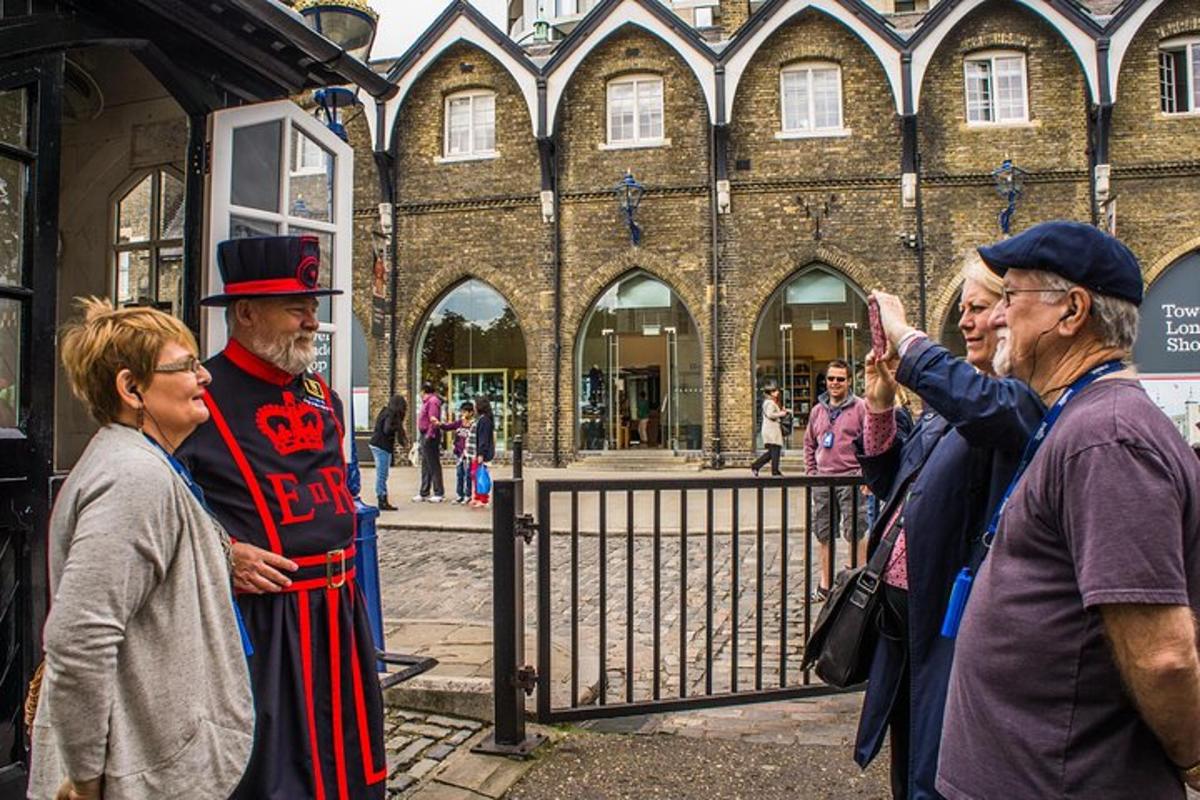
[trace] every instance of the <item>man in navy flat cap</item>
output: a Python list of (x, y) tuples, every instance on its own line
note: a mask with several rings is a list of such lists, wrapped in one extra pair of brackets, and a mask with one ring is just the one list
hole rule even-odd
[(253, 650), (250, 666), (256, 713), (255, 738), (250, 764), (234, 796), (238, 800), (379, 800), (384, 797), (386, 772), (381, 691), (375, 671), (375, 652), (363, 598), (354, 578), (355, 501), (347, 487), (342, 402), (320, 376), (311, 372), (319, 297), (341, 292), (320, 286), (319, 241), (311, 235), (235, 239), (219, 243), (217, 256), (225, 290), (201, 302), (224, 307), (229, 335), (227, 347), (205, 364), (215, 378), (204, 399), (212, 415), (177, 451), (204, 492), (209, 506), (234, 541), (231, 554), (234, 586)]
[(1148, 398), (1130, 365), (1144, 283), (1137, 260), (1123, 244), (1093, 226), (1053, 220), (978, 251), (987, 265), (1004, 279), (1004, 295), (990, 320), (1001, 332), (996, 369), (1028, 384), (1049, 408), (1000, 507), (989, 553), (976, 578), (959, 631), (944, 720), (937, 789), (950, 800), (1011, 800), (1015, 798), (1185, 798), (1185, 784), (1200, 789), (1200, 665), (1195, 628), (1200, 605), (1200, 464), (1169, 420)]

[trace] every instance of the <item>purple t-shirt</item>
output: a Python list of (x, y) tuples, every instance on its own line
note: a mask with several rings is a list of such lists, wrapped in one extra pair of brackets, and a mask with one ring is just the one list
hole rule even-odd
[(1037, 798), (1170, 799), (1186, 796), (1179, 774), (1127, 695), (1104, 634), (1099, 606), (1106, 604), (1185, 604), (1200, 613), (1200, 464), (1177, 431), (1135, 380), (1112, 379), (1095, 382), (1068, 404), (1010, 500), (991, 553), (980, 572), (959, 633), (944, 719), (937, 787), (950, 800)]

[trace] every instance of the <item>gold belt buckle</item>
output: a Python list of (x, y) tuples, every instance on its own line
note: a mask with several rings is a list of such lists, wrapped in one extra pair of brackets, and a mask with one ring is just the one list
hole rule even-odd
[[(326, 570), (327, 588), (340, 588), (346, 583), (345, 562), (346, 560), (344, 548), (337, 548), (326, 553)], [(340, 570), (335, 578), (333, 571), (333, 566), (336, 560), (339, 564)]]

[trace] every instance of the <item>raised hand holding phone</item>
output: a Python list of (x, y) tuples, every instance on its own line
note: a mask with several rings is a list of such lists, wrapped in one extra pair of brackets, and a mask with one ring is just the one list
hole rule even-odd
[(867, 304), (872, 348), (876, 359), (885, 359), (888, 351), (888, 340), (883, 326), (878, 301), (873, 295), (868, 298)]

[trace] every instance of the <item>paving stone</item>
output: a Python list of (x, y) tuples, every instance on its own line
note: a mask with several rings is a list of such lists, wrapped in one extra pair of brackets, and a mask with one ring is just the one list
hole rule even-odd
[(467, 730), (461, 730), (448, 737), (445, 741), (446, 744), (458, 746), (463, 743), (473, 735), (473, 731)]
[(407, 774), (414, 779), (419, 780), (440, 764), (439, 761), (429, 758), (423, 758), (407, 770)]
[(449, 744), (438, 744), (429, 748), (425, 754), (425, 758), (441, 762), (452, 753), (454, 752), (454, 746)]
[(392, 735), (387, 741), (386, 746), (389, 751), (399, 751), (413, 741), (416, 737), (412, 735), (399, 733)]
[(416, 783), (415, 779), (405, 773), (401, 773), (388, 781), (388, 789), (393, 797), (397, 797)]
[[(426, 718), (425, 723), (450, 728), (461, 728), (478, 729), (480, 723), (476, 721), (459, 718), (454, 718), (438, 715), (431, 715)], [(491, 643), (488, 643), (489, 648)]]
[(435, 739), (440, 739), (449, 735), (453, 731), (444, 727), (422, 723), (408, 722), (400, 726), (401, 731)]
[(396, 755), (399, 764), (406, 764), (412, 761), (427, 747), (433, 743), (433, 739), (422, 737), (412, 742)]

